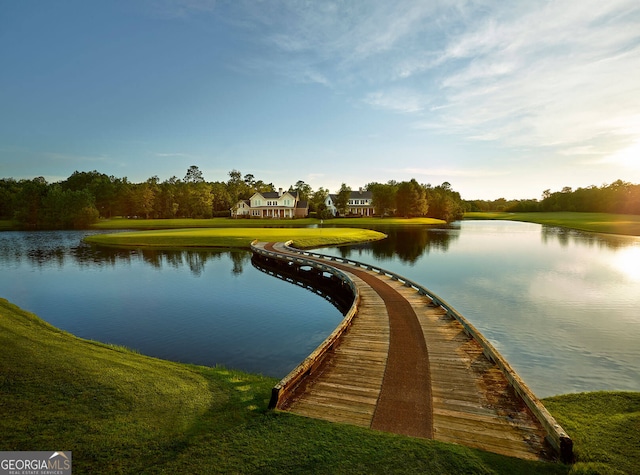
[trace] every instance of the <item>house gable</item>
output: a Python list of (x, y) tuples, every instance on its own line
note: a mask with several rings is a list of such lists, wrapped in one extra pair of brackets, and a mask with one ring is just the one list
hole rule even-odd
[(306, 217), (308, 213), (308, 204), (305, 202), (300, 202), (298, 198), (298, 192), (292, 191), (283, 192), (281, 188), (279, 192), (257, 192), (253, 194), (249, 200), (240, 201), (232, 211), (232, 215), (240, 216), (242, 215), (247, 216), (271, 218), (283, 218)]

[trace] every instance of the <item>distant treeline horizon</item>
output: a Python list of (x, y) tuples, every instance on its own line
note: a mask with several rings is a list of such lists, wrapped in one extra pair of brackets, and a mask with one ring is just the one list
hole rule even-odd
[(640, 185), (617, 180), (610, 184), (605, 184), (599, 187), (594, 185), (583, 188), (581, 187), (574, 190), (570, 187), (565, 187), (559, 191), (553, 192), (549, 189), (542, 191), (542, 200), (532, 199), (508, 200), (501, 198), (494, 200), (465, 200), (465, 207), (467, 212), (485, 212), (489, 211), (510, 212), (598, 212), (603, 213), (640, 215)]
[[(256, 192), (275, 192), (275, 186), (234, 169), (229, 172), (227, 181), (207, 182), (196, 165), (188, 168), (183, 180), (174, 176), (162, 182), (156, 175), (140, 183), (132, 183), (126, 177), (120, 178), (95, 171), (76, 171), (65, 180), (49, 184), (44, 177), (26, 179), (0, 178), (0, 219), (13, 221), (18, 227), (30, 229), (84, 229), (98, 221), (118, 216), (141, 218), (198, 218), (229, 217), (231, 208), (241, 200), (247, 200)], [(428, 217), (442, 219), (448, 222), (461, 218), (466, 208), (459, 194), (447, 182), (437, 186), (420, 184), (413, 180), (400, 182), (391, 180), (386, 183), (369, 183), (362, 188), (372, 192), (374, 208), (383, 216)], [(285, 191), (296, 191), (300, 200), (308, 202), (311, 217), (327, 219), (334, 217), (324, 204), (330, 191), (322, 187), (315, 190), (300, 179)], [(341, 215), (347, 214), (347, 200), (343, 198), (349, 195), (351, 188), (344, 184), (337, 193)]]
[[(49, 184), (43, 177), (18, 180), (7, 178), (0, 178), (0, 219), (13, 221), (20, 227), (32, 229), (84, 229), (99, 220), (118, 216), (145, 218), (206, 218), (230, 216), (230, 209), (241, 200), (248, 199), (256, 192), (276, 192), (273, 184), (256, 179), (254, 175), (231, 170), (227, 181), (206, 182), (198, 166), (190, 166), (182, 180), (174, 176), (162, 182), (156, 175), (140, 183), (131, 183), (126, 177), (120, 178), (94, 171), (86, 172), (77, 171), (65, 180)], [(525, 212), (573, 211), (640, 215), (640, 185), (618, 180), (610, 184), (574, 189), (566, 186), (560, 191), (543, 190), (542, 199), (505, 200), (462, 200), (459, 193), (453, 190), (448, 182), (436, 186), (421, 184), (412, 179), (401, 183), (391, 179), (386, 183), (370, 182), (362, 188), (372, 193), (374, 207), (378, 215), (409, 217), (423, 216), (437, 218), (449, 222), (462, 218), (464, 212), (492, 211)], [(300, 179), (286, 191), (296, 191), (300, 199), (309, 203), (310, 216), (325, 219), (333, 217), (324, 203), (330, 191), (322, 187), (315, 190)], [(340, 214), (345, 215), (347, 203), (346, 197), (352, 189), (343, 184), (337, 194), (343, 208)]]

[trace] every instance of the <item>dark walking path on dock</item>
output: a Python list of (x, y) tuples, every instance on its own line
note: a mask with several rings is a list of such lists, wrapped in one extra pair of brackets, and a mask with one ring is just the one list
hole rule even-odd
[(528, 459), (550, 459), (557, 455), (545, 439), (548, 432), (495, 362), (486, 356), (482, 345), (468, 333), (460, 322), (430, 298), (388, 275), (346, 263), (330, 261), (312, 256), (301, 256), (281, 243), (254, 243), (254, 248), (274, 252), (281, 256), (296, 256), (336, 268), (354, 282), (359, 292), (357, 313), (349, 326), (316, 369), (304, 375), (304, 380), (277, 407), (304, 416), (363, 426), (378, 430), (457, 443), (505, 455)]

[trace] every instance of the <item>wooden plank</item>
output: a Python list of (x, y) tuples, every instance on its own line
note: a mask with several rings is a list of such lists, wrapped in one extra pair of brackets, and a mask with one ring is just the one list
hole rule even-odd
[(369, 427), (381, 390), (387, 364), (390, 334), (386, 305), (375, 290), (355, 274), (365, 272), (396, 290), (411, 306), (422, 330), (422, 336), (427, 345), (431, 384), (430, 388), (433, 417), (433, 437), (439, 440), (457, 443), (498, 453), (530, 459), (538, 459), (544, 451), (544, 431), (518, 398), (499, 369), (484, 355), (482, 347), (466, 333), (459, 322), (446, 314), (443, 308), (430, 306), (431, 300), (390, 277), (360, 268), (356, 269), (340, 263), (338, 267), (349, 276), (358, 287), (360, 294), (359, 310), (350, 327), (322, 367), (307, 384), (305, 392), (297, 396), (289, 408), (291, 412), (311, 417)]

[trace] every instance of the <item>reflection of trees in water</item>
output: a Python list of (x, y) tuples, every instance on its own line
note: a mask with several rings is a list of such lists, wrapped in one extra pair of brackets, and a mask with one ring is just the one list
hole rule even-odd
[(376, 229), (388, 235), (387, 239), (365, 244), (339, 248), (342, 257), (358, 259), (353, 254), (361, 254), (365, 249), (370, 250), (374, 257), (381, 260), (387, 260), (396, 257), (404, 262), (414, 263), (424, 254), (428, 254), (433, 250), (447, 252), (452, 242), (459, 238), (459, 226), (449, 226), (445, 228), (428, 228), (422, 227)]
[(542, 242), (546, 244), (556, 239), (562, 247), (566, 247), (570, 244), (579, 246), (604, 248), (614, 250), (620, 249), (631, 245), (635, 245), (639, 242), (639, 237), (617, 235), (601, 234), (560, 227), (556, 226), (542, 225), (541, 230), (541, 234)]
[(14, 238), (6, 235), (0, 241), (0, 264), (9, 268), (27, 261), (32, 268), (55, 267), (60, 269), (71, 262), (80, 267), (112, 267), (118, 264), (126, 264), (136, 261), (141, 261), (154, 268), (159, 269), (165, 266), (176, 269), (187, 266), (193, 275), (200, 276), (208, 263), (218, 260), (227, 255), (233, 263), (232, 275), (242, 274), (245, 263), (250, 261), (251, 253), (243, 250), (230, 251), (226, 250), (176, 250), (128, 249), (93, 245), (72, 240), (57, 239), (53, 236), (23, 234)]
[(251, 253), (246, 251), (229, 251), (229, 255), (233, 263), (233, 267), (232, 272), (234, 275), (238, 275), (242, 274), (244, 265), (251, 260)]

